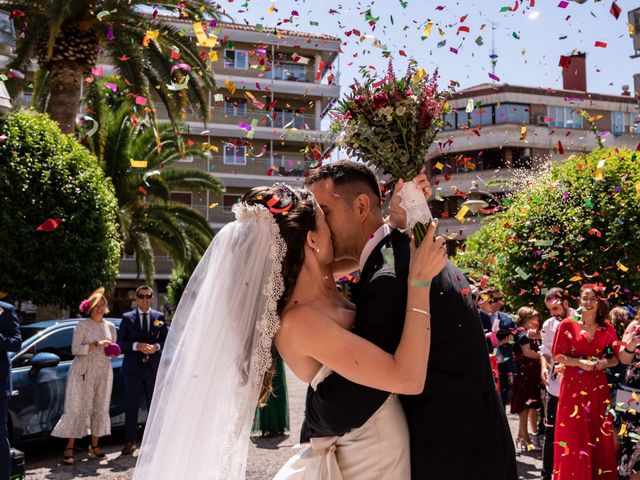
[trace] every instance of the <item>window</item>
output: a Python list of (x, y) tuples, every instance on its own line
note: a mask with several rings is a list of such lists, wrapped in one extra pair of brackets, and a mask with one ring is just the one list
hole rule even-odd
[(276, 109), (278, 110), (274, 110), (273, 121), (273, 126), (279, 128), (291, 128), (304, 129), (305, 127), (304, 116), (301, 114), (296, 114), (290, 110)]
[(242, 195), (243, 194), (236, 194), (234, 195), (228, 194), (224, 195), (223, 196), (223, 210), (229, 212), (231, 211), (232, 206), (241, 201)]
[(271, 162), (272, 166), (279, 167), (284, 167), (286, 166), (285, 162), (286, 162), (285, 156), (282, 154), (273, 154), (271, 157)]
[(170, 200), (188, 205), (190, 206), (192, 201), (192, 196), (191, 192), (171, 192), (170, 195)]
[(519, 124), (523, 122), (528, 124), (530, 122), (529, 105), (513, 104), (506, 103), (498, 105), (495, 109), (495, 124), (506, 123), (512, 123)]
[(245, 99), (241, 99), (233, 101), (225, 101), (225, 105), (224, 112), (226, 117), (246, 117), (247, 105)]
[(240, 146), (228, 145), (224, 147), (224, 152), (223, 163), (226, 165), (246, 165), (246, 146)]
[(71, 349), (74, 327), (68, 327), (52, 332), (39, 340), (26, 351), (13, 359), (13, 367), (21, 367), (30, 366), (31, 360), (35, 354), (44, 352), (51, 353), (58, 355), (62, 361), (68, 361), (73, 360), (73, 355)]
[(632, 131), (631, 127), (634, 120), (631, 118), (631, 114), (624, 112), (612, 112), (612, 132), (617, 134), (626, 133)]
[(248, 69), (248, 58), (247, 51), (242, 50), (226, 49), (224, 52), (224, 68), (246, 70)]
[(278, 80), (296, 81), (301, 82), (307, 81), (307, 68), (305, 65), (293, 63), (283, 62), (275, 65), (273, 69), (270, 73), (271, 78)]
[(473, 111), (470, 115), (470, 126), (475, 127), (479, 125), (489, 125), (493, 124), (493, 113), (494, 105), (486, 105), (479, 108)]
[(583, 128), (583, 117), (575, 111), (577, 110), (570, 107), (550, 106), (548, 108), (548, 116), (554, 119), (550, 124), (550, 126), (561, 128), (572, 128), (579, 129)]
[(454, 110), (443, 116), (444, 124), (443, 130), (455, 130), (456, 128), (456, 113)]

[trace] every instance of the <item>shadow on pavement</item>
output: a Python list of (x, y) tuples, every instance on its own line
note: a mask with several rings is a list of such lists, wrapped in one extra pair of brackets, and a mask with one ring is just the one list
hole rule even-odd
[(262, 449), (277, 450), (280, 448), (280, 444), (288, 440), (290, 436), (289, 434), (282, 434), (284, 435), (272, 436), (252, 436), (251, 441), (257, 448)]

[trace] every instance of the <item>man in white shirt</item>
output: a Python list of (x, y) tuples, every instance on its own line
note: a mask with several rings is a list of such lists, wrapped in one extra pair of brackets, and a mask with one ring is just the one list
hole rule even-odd
[(555, 420), (560, 389), (561, 376), (553, 359), (552, 349), (555, 335), (558, 326), (561, 321), (573, 315), (573, 311), (569, 306), (565, 290), (555, 286), (549, 290), (545, 297), (545, 305), (552, 316), (544, 322), (541, 332), (542, 342), (540, 359), (541, 363), (541, 377), (547, 391), (545, 429), (545, 440), (543, 454), (543, 463), (542, 480), (551, 480), (552, 476), (554, 459), (554, 444)]

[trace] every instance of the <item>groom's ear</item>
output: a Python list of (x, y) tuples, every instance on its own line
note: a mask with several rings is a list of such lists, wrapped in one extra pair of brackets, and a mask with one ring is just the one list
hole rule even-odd
[(354, 199), (353, 204), (354, 212), (358, 220), (362, 221), (367, 218), (371, 209), (371, 200), (369, 196), (364, 193), (359, 193)]

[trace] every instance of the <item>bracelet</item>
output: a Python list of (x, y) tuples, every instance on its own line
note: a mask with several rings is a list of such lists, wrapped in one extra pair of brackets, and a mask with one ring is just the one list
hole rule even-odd
[(406, 313), (411, 312), (419, 313), (426, 316), (430, 319), (431, 317), (430, 313), (428, 311), (416, 308), (415, 308), (410, 307), (406, 309)]
[(411, 279), (410, 282), (410, 286), (419, 287), (430, 287), (432, 283), (431, 281), (424, 281), (415, 279)]
[(632, 351), (627, 348), (627, 346), (624, 346), (624, 351), (630, 354), (635, 354), (635, 350)]

